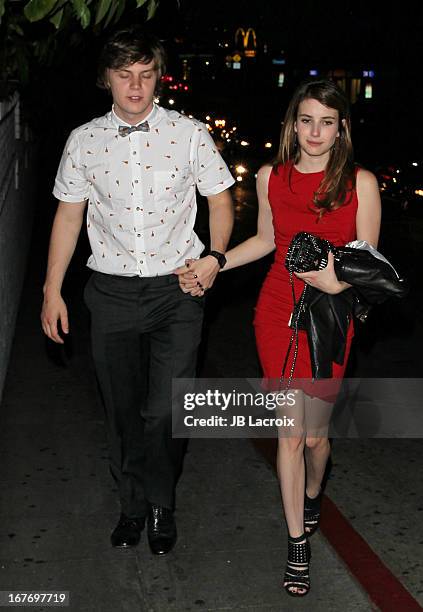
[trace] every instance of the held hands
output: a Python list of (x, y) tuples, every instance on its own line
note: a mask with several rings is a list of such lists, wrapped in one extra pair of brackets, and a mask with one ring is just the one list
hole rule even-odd
[(60, 293), (49, 294), (45, 293), (41, 316), (41, 322), (44, 333), (53, 341), (60, 344), (64, 344), (64, 340), (60, 335), (58, 331), (58, 322), (59, 320), (63, 334), (68, 334), (69, 330), (68, 315), (66, 305), (60, 294)]
[(339, 281), (336, 276), (334, 266), (334, 258), (333, 253), (329, 251), (328, 256), (328, 265), (322, 270), (299, 273), (293, 272), (296, 276), (307, 284), (323, 292), (334, 295), (339, 293), (349, 286)]
[(207, 256), (197, 260), (191, 259), (186, 260), (185, 265), (173, 271), (179, 278), (179, 283), (181, 290), (185, 293), (189, 293), (193, 296), (203, 296), (206, 290), (211, 288), (218, 273), (220, 268), (217, 259), (212, 256)]

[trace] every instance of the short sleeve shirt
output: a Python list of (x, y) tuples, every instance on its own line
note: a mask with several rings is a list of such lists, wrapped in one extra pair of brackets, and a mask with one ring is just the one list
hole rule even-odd
[(58, 170), (53, 191), (55, 197), (70, 204), (88, 200), (87, 227), (92, 253), (87, 263), (92, 270), (123, 276), (154, 276), (168, 274), (184, 263), (186, 258), (198, 258), (205, 247), (193, 230), (197, 210), (196, 189), (204, 196), (218, 194), (233, 184), (234, 180), (218, 151), (204, 124), (173, 111), (155, 105), (147, 119), (150, 128), (148, 132), (136, 131), (122, 137), (118, 132), (119, 125), (128, 125), (112, 111), (74, 130), (67, 141)]

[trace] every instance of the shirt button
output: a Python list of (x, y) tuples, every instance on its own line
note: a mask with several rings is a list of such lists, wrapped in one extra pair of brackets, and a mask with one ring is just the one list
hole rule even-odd
[(141, 237), (141, 234), (137, 234), (137, 237)]
[(140, 211), (142, 209), (140, 207), (136, 207), (136, 211)]

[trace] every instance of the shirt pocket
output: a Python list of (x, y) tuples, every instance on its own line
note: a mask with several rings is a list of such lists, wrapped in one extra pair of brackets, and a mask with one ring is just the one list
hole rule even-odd
[(170, 209), (175, 209), (180, 206), (183, 202), (186, 194), (194, 180), (192, 176), (190, 166), (173, 170), (154, 171), (154, 197), (157, 209), (161, 212), (165, 212)]

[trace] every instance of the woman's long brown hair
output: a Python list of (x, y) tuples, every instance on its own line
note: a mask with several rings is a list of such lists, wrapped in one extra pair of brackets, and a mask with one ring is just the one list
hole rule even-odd
[(287, 109), (282, 128), (278, 153), (273, 162), (273, 169), (277, 174), (279, 165), (289, 162), (298, 163), (300, 156), (300, 150), (296, 142), (296, 134), (294, 128), (300, 103), (306, 99), (314, 99), (329, 108), (337, 109), (339, 118), (339, 134), (331, 151), (323, 180), (314, 195), (313, 202), (321, 214), (334, 209), (350, 201), (355, 184), (355, 166), (353, 156), (353, 148), (351, 138), (351, 126), (349, 104), (345, 94), (333, 81), (326, 79), (312, 79), (304, 82), (296, 89)]

